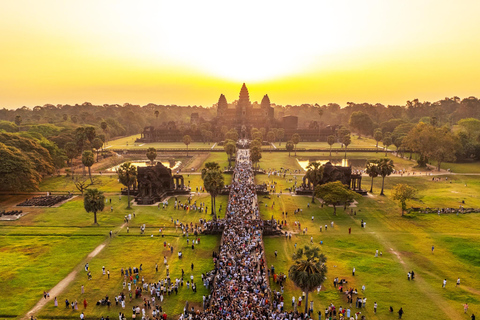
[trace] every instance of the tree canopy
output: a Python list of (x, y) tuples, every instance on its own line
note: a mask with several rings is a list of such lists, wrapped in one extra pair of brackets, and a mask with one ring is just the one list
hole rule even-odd
[(334, 210), (334, 215), (336, 215), (336, 206), (340, 204), (340, 203), (344, 203), (345, 206), (353, 201), (358, 195), (357, 193), (349, 189), (348, 186), (344, 185), (339, 181), (330, 182), (317, 186), (315, 190), (315, 195), (323, 200), (324, 203), (328, 205), (332, 205)]

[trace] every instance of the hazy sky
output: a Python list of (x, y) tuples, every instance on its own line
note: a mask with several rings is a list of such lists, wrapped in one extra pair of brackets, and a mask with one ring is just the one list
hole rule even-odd
[(237, 1), (83, 0), (0, 0), (0, 107), (14, 108), (52, 103), (125, 103), (144, 104), (149, 103), (211, 106), (223, 92), (229, 102), (237, 98), (242, 82), (247, 83), (252, 101), (260, 100), (267, 92), (272, 102), (284, 104), (319, 103), (337, 102), (343, 106), (347, 101), (392, 104), (402, 104), (411, 99), (435, 101), (448, 96), (480, 96), (480, 0), (391, 0)]

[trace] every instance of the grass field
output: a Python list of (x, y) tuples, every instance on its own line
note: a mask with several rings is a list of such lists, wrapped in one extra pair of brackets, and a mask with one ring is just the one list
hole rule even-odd
[[(277, 185), (276, 190), (283, 194), (258, 197), (262, 218), (286, 221), (286, 229), (293, 233), (291, 241), (282, 237), (264, 237), (268, 266), (274, 265), (277, 272), (288, 272), (295, 249), (310, 243), (311, 239), (327, 256), (328, 275), (320, 293), (314, 292), (310, 294), (315, 304), (315, 311), (323, 309), (329, 304), (348, 307), (345, 296), (332, 286), (333, 277), (346, 278), (348, 287), (358, 288), (361, 297), (367, 297), (367, 308), (358, 310), (369, 319), (393, 319), (397, 315), (387, 312), (390, 305), (397, 311), (402, 306), (405, 311), (404, 319), (467, 319), (472, 312), (480, 313), (480, 216), (476, 214), (409, 214), (402, 218), (399, 204), (391, 199), (391, 190), (396, 183), (405, 183), (418, 188), (417, 198), (407, 203), (408, 207), (480, 207), (480, 179), (474, 175), (448, 175), (434, 176), (441, 181), (432, 182), (432, 176), (419, 173), (412, 175), (386, 177), (385, 196), (379, 196), (382, 178), (374, 178), (374, 195), (358, 198), (356, 204), (345, 211), (340, 206), (335, 217), (331, 207), (321, 207), (319, 203), (307, 205), (312, 199), (308, 196), (292, 196), (285, 189), (294, 185), (294, 176), (280, 177), (256, 176), (257, 183), (265, 182)], [(115, 177), (102, 176), (103, 190), (108, 194), (105, 211), (98, 213), (99, 226), (93, 225), (93, 216), (84, 211), (82, 197), (78, 197), (56, 208), (22, 208), (28, 214), (16, 221), (0, 221), (0, 317), (17, 317), (30, 310), (41, 297), (44, 290), (48, 291), (72, 270), (78, 270), (78, 274), (58, 297), (59, 308), (53, 307), (53, 297), (37, 315), (42, 319), (78, 319), (84, 297), (89, 305), (86, 310), (87, 320), (109, 315), (112, 320), (120, 311), (130, 317), (132, 305), (141, 304), (141, 299), (127, 300), (126, 310), (114, 305), (110, 308), (95, 306), (95, 302), (107, 295), (114, 301), (113, 297), (123, 290), (120, 268), (143, 265), (142, 275), (148, 283), (166, 277), (163, 256), (167, 257), (173, 279), (180, 276), (183, 268), (188, 279), (191, 273), (190, 264), (195, 263), (193, 274), (199, 288), (196, 294), (184, 286), (177, 295), (167, 296), (162, 305), (171, 320), (182, 311), (186, 301), (198, 308), (206, 291), (199, 279), (201, 274), (212, 269), (211, 253), (218, 247), (220, 238), (216, 236), (201, 236), (201, 243), (193, 251), (179, 231), (175, 229), (173, 221), (196, 224), (201, 219), (209, 219), (211, 214), (198, 211), (173, 209), (174, 198), (170, 199), (168, 208), (153, 206), (134, 206), (128, 211), (126, 196), (118, 197), (119, 184)], [(293, 154), (264, 152), (260, 167), (301, 169)], [(45, 191), (61, 191), (72, 187), (70, 179), (56, 176), (45, 181), (40, 188)], [(88, 281), (82, 268), (88, 254), (101, 243), (107, 245), (95, 258), (88, 259), (94, 280)], [(285, 310), (291, 310), (291, 295), (298, 297), (302, 294), (288, 278), (284, 286)], [(28, 196), (24, 195), (1, 195), (0, 208), (9, 210)], [(185, 181), (194, 190), (203, 183), (199, 174), (185, 174)], [(191, 202), (203, 203), (211, 209), (210, 195), (202, 193), (192, 196)], [(206, 161), (218, 161), (222, 167), (227, 165), (225, 153), (211, 153)], [(78, 300), (80, 311), (65, 309), (64, 299)], [(228, 200), (226, 196), (218, 196), (216, 205), (225, 208)], [(416, 281), (407, 281), (406, 273), (412, 270), (416, 273)], [(370, 189), (370, 177), (363, 177), (362, 184), (364, 189)], [(111, 272), (110, 280), (101, 274), (102, 265)], [(301, 153), (305, 158), (315, 160), (318, 155), (314, 153)], [(465, 317), (462, 306), (466, 301), (470, 306), (469, 314)], [(124, 217), (129, 214), (134, 216), (128, 225), (124, 225)], [(164, 241), (174, 248), (173, 255), (164, 247)], [(378, 313), (373, 315), (373, 302), (378, 302)], [(187, 196), (178, 196), (178, 202), (188, 202)], [(461, 277), (462, 285), (455, 287), (456, 277)], [(381, 257), (374, 258), (376, 248), (383, 253)], [(181, 261), (177, 256), (178, 250), (182, 250), (184, 257)], [(442, 288), (442, 279), (448, 279), (447, 288)], [(80, 294), (80, 285), (85, 285), (85, 295)], [(352, 157), (362, 158), (366, 155), (352, 153)], [(281, 290), (272, 280), (272, 290)], [(153, 268), (156, 262), (160, 266), (157, 274)], [(140, 234), (140, 228), (145, 223), (145, 234)], [(367, 223), (365, 228), (359, 227), (362, 219)], [(111, 229), (115, 235), (111, 240), (108, 235)], [(409, 160), (399, 159), (406, 162), (398, 164), (408, 166)], [(230, 182), (231, 176), (225, 175), (226, 184)], [(302, 213), (294, 214), (294, 209), (302, 209)], [(352, 276), (352, 267), (356, 267), (356, 275)], [(367, 290), (361, 293), (362, 284)], [(299, 183), (302, 175), (296, 175)], [(436, 251), (430, 252), (433, 244)]]
[[(146, 149), (150, 147), (166, 149), (183, 149), (187, 146), (182, 142), (167, 142), (145, 143), (135, 143), (136, 139), (140, 138), (140, 134), (136, 135), (125, 137), (109, 141), (107, 145), (108, 149)], [(203, 149), (208, 148), (213, 148), (214, 143), (193, 142), (188, 145), (189, 149), (193, 150), (199, 148)], [(223, 149), (223, 147), (219, 146), (215, 146), (215, 148)]]

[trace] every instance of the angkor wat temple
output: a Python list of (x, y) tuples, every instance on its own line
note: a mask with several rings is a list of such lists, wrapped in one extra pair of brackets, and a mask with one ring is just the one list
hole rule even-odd
[(275, 118), (274, 109), (271, 105), (269, 97), (265, 94), (260, 104), (261, 105), (253, 104), (250, 100), (248, 89), (244, 83), (241, 89), (238, 101), (229, 104), (225, 96), (221, 93), (217, 106), (217, 116), (209, 122), (199, 118), (198, 113), (192, 113), (189, 125), (184, 128), (180, 128), (176, 122), (172, 121), (165, 123), (157, 127), (151, 126), (145, 127), (138, 142), (181, 142), (184, 135), (190, 135), (193, 141), (206, 141), (199, 127), (203, 122), (208, 122), (213, 135), (210, 141), (223, 141), (223, 136), (221, 128), (225, 126), (229, 129), (235, 128), (239, 134), (244, 131), (247, 135), (246, 138), (252, 138), (248, 136), (252, 128), (265, 128), (267, 133), (269, 129), (278, 128), (283, 128), (285, 133), (282, 141), (288, 141), (294, 133), (298, 133), (303, 141), (326, 141), (328, 136), (334, 134), (335, 128), (328, 126), (321, 129), (316, 121), (312, 121), (308, 128), (298, 128), (298, 116), (284, 116), (280, 118)]

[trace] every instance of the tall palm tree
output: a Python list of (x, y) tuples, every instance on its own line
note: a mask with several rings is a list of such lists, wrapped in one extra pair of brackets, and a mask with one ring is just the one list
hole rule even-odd
[(117, 170), (118, 177), (120, 182), (127, 187), (127, 196), (128, 204), (127, 208), (129, 209), (131, 208), (130, 203), (130, 188), (135, 182), (137, 177), (137, 173), (136, 166), (132, 165), (130, 162), (126, 162), (121, 165), (120, 166)]
[(218, 170), (209, 170), (203, 175), (204, 186), (206, 190), (210, 193), (212, 200), (212, 214), (215, 220), (216, 218), (216, 196), (220, 193), (224, 186), (224, 178), (222, 173)]
[(348, 134), (343, 137), (342, 142), (344, 144), (345, 150), (345, 158), (346, 160), (347, 152), (347, 148), (350, 143), (351, 143), (351, 136)]
[(236, 145), (234, 141), (232, 140), (227, 140), (225, 145), (224, 148), (224, 149), (228, 156), (228, 158), (229, 168), (231, 165), (231, 158), (236, 151)]
[(312, 197), (312, 203), (315, 203), (315, 189), (316, 187), (320, 182), (323, 177), (323, 174), (324, 166), (317, 162), (311, 162), (307, 167), (306, 177), (308, 178), (309, 182), (313, 184)]
[(208, 162), (204, 164), (206, 165), (205, 166), (202, 170), (201, 175), (202, 179), (202, 181), (207, 173), (207, 172), (216, 170), (219, 171), (220, 169), (220, 167), (218, 163), (216, 162)]
[(300, 135), (298, 133), (294, 133), (296, 134), (293, 134), (291, 140), (295, 146), (295, 157), (296, 155), (296, 146), (300, 141)]
[(366, 165), (366, 173), (372, 178), (371, 181), (371, 186), (370, 193), (373, 193), (373, 179), (379, 175), (378, 160), (376, 159), (371, 159), (373, 160), (369, 160)]
[(105, 198), (102, 192), (96, 189), (87, 189), (84, 198), (84, 207), (85, 209), (88, 213), (93, 212), (94, 214), (94, 224), (98, 224), (97, 221), (97, 217), (96, 215), (98, 211), (103, 211), (105, 204)]
[(329, 135), (327, 138), (327, 142), (330, 146), (330, 156), (331, 158), (332, 146), (335, 142), (336, 141), (336, 137), (333, 135)]
[(379, 160), (378, 165), (379, 174), (382, 176), (382, 187), (380, 195), (384, 195), (384, 183), (385, 177), (390, 175), (392, 174), (394, 169), (394, 165), (393, 160), (387, 158), (383, 158)]
[(82, 164), (87, 167), (88, 167), (88, 171), (90, 179), (91, 183), (92, 182), (91, 167), (94, 163), (94, 156), (93, 152), (89, 150), (85, 150), (82, 155)]
[[(293, 256), (295, 262), (289, 269), (288, 273), (290, 278), (294, 283), (297, 286), (306, 293), (305, 309), (305, 313), (307, 313), (308, 307), (308, 296), (310, 291), (312, 291), (319, 286), (323, 284), (327, 271), (326, 263), (327, 259), (325, 255), (319, 253), (319, 247), (312, 247), (306, 246), (302, 249), (299, 249)], [(305, 255), (305, 259), (303, 259)]]

